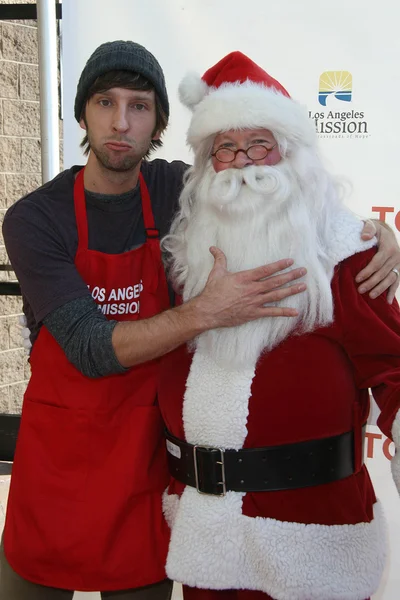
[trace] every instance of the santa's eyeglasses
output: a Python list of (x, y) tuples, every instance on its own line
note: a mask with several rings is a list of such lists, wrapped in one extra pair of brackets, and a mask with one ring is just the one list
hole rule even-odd
[(255, 161), (264, 159), (278, 144), (274, 144), (272, 147), (268, 147), (258, 144), (256, 144), (251, 146), (246, 150), (243, 149), (233, 150), (229, 148), (220, 148), (210, 155), (216, 158), (220, 162), (224, 163), (228, 163), (234, 161), (236, 157), (239, 152), (243, 152), (249, 159)]

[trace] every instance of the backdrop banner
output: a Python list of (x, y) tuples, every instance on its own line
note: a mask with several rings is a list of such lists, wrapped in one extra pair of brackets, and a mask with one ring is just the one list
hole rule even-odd
[[(400, 162), (398, 89), (400, 91), (400, 38), (398, 31), (400, 4), (395, 0), (337, 0), (333, 1), (251, 0), (246, 3), (229, 0), (141, 0), (63, 0), (62, 39), (62, 74), (64, 129), (64, 165), (84, 164), (85, 160), (79, 148), (83, 133), (73, 118), (73, 106), (78, 78), (87, 58), (100, 43), (117, 39), (129, 39), (143, 44), (158, 58), (164, 70), (171, 103), (170, 125), (164, 139), (164, 147), (154, 156), (192, 161), (184, 139), (191, 113), (180, 104), (177, 94), (178, 84), (186, 73), (193, 70), (201, 74), (226, 54), (237, 49), (244, 52), (282, 83), (292, 96), (307, 107), (320, 139), (321, 150), (331, 171), (349, 181), (347, 203), (358, 215), (383, 219), (398, 232), (400, 228), (400, 203), (398, 199), (398, 173)], [(373, 600), (398, 600), (400, 585), (400, 501), (390, 475), (390, 459), (394, 450), (392, 445), (376, 426), (377, 407), (373, 406), (366, 441), (366, 461), (378, 495), (383, 504), (389, 525), (390, 553), (387, 568), (380, 588)], [(386, 81), (392, 85), (389, 94)]]

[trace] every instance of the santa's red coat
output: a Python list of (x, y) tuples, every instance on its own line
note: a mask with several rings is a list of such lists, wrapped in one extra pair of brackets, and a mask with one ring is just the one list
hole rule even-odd
[[(385, 435), (391, 437), (392, 425), (400, 406), (400, 315), (397, 303), (389, 305), (383, 296), (373, 300), (357, 291), (355, 276), (372, 259), (374, 249), (352, 255), (336, 267), (332, 283), (334, 306), (334, 324), (306, 335), (292, 336), (258, 360), (254, 377), (250, 376), (247, 406), (237, 409), (246, 374), (226, 373), (224, 393), (214, 387), (217, 375), (183, 346), (163, 358), (159, 402), (167, 428), (175, 437), (195, 443), (215, 445), (215, 430), (219, 444), (231, 447), (239, 419), (247, 430), (242, 447), (249, 448), (287, 444), (337, 435), (353, 429), (358, 439), (369, 412), (369, 387), (381, 410), (378, 424)], [(278, 600), (362, 600), (373, 594), (379, 584), (386, 557), (385, 523), (366, 468), (362, 466), (356, 474), (334, 483), (295, 490), (246, 494), (230, 492), (223, 498), (201, 495), (195, 490), (172, 479), (164, 500), (164, 510), (172, 530), (167, 572), (170, 577), (191, 586), (215, 589), (254, 589), (263, 591)], [(227, 433), (217, 436), (222, 423)]]

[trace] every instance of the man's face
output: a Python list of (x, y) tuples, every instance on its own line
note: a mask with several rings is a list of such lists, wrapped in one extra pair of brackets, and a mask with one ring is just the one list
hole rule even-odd
[(154, 91), (133, 90), (122, 88), (113, 88), (105, 92), (96, 94), (87, 102), (85, 112), (85, 119), (81, 119), (80, 125), (87, 133), (91, 150), (105, 168), (113, 171), (124, 172), (134, 169), (149, 149), (151, 141), (159, 139), (161, 132), (154, 132), (156, 118), (155, 95)]
[[(214, 169), (217, 173), (224, 170), (234, 168), (241, 169), (249, 165), (253, 165), (262, 166), (267, 165), (271, 166), (276, 164), (282, 159), (275, 139), (272, 133), (266, 129), (247, 129), (245, 130), (232, 130), (218, 134), (215, 138), (212, 151), (212, 154), (222, 149), (229, 149), (235, 151), (240, 149), (247, 151), (252, 146), (263, 146), (269, 150), (267, 154), (264, 158), (258, 160), (251, 159), (243, 152), (238, 152), (235, 158), (229, 162), (222, 162), (212, 155), (212, 164)], [(256, 154), (257, 157), (257, 150), (255, 150)], [(222, 152), (222, 159), (224, 157)]]

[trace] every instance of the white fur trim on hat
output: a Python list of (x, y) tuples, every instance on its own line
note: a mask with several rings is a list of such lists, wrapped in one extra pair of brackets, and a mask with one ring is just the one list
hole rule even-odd
[(179, 85), (178, 90), (180, 101), (187, 107), (193, 111), (196, 105), (204, 98), (207, 93), (209, 88), (205, 81), (201, 78), (199, 74), (195, 72), (191, 72), (186, 75)]
[(306, 145), (314, 145), (316, 141), (316, 134), (314, 124), (309, 118), (306, 108), (292, 99), (273, 89), (248, 80), (244, 83), (233, 83), (222, 84), (218, 89), (210, 88), (209, 93), (194, 107), (194, 112), (187, 136), (188, 143), (195, 151), (203, 140), (222, 131), (228, 131), (234, 129), (248, 129), (262, 128), (269, 129), (274, 134), (280, 134), (297, 144)]

